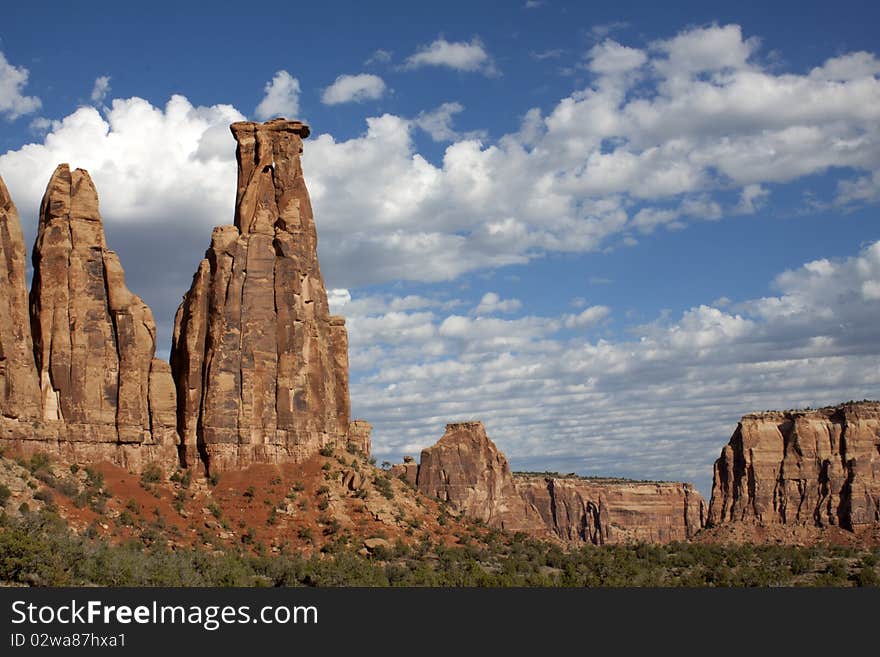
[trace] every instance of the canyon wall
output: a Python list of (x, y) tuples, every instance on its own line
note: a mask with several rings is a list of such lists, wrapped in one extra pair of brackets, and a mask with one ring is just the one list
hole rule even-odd
[(483, 520), (490, 526), (528, 533), (536, 537), (554, 537), (569, 543), (608, 544), (626, 542), (663, 542), (688, 540), (702, 528), (706, 512), (705, 501), (690, 484), (667, 482), (642, 482), (535, 475), (512, 474), (506, 458), (488, 437), (482, 424), (478, 422), (447, 424), (445, 435), (435, 445), (422, 451), (419, 464), (409, 459), (390, 468), (392, 473), (412, 483), (425, 494), (448, 502), (455, 511)]
[(702, 497), (690, 484), (674, 482), (643, 482), (613, 479), (590, 479), (575, 477), (538, 476), (516, 474), (514, 478), (517, 490), (523, 498), (536, 508), (552, 534), (567, 542), (590, 543), (598, 545), (631, 542), (663, 543), (689, 540), (703, 527), (707, 507)]
[(775, 411), (744, 415), (714, 466), (713, 486), (708, 517), (710, 525), (749, 522), (764, 525), (806, 525), (818, 527), (838, 526), (849, 531), (880, 523), (880, 403), (866, 401), (813, 410)]

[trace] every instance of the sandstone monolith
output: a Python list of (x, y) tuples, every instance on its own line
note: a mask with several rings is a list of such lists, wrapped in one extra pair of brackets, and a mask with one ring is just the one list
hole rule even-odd
[(345, 444), (349, 423), (347, 334), (343, 317), (331, 316), (317, 255), (317, 233), (301, 165), (302, 141), (310, 132), (302, 122), (278, 119), (264, 123), (240, 122), (230, 126), (237, 145), (238, 178), (234, 225), (215, 228), (210, 246), (176, 315), (171, 361), (178, 397), (178, 429), (184, 444), (187, 466), (201, 460), (212, 472), (243, 467), (255, 462), (278, 462), (303, 459), (328, 444)]

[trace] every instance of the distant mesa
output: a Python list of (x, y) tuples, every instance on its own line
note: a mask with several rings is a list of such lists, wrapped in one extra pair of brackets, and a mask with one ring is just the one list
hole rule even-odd
[(713, 487), (709, 510), (709, 523), (714, 526), (748, 524), (765, 526), (796, 525), (820, 528), (838, 527), (852, 532), (880, 524), (880, 401), (861, 401), (813, 410), (774, 411), (744, 415), (714, 466)]
[(521, 531), (540, 538), (554, 538), (570, 543), (589, 543), (598, 545), (640, 541), (660, 543), (688, 540), (702, 528), (705, 517), (705, 501), (690, 484), (662, 482), (635, 482), (616, 480), (599, 480), (531, 474), (513, 474), (504, 455), (488, 437), (481, 422), (449, 423), (444, 435), (435, 445), (422, 451), (419, 464), (410, 459), (391, 467), (392, 473), (410, 482), (425, 494), (447, 502), (455, 512), (479, 519), (491, 526), (512, 531)]

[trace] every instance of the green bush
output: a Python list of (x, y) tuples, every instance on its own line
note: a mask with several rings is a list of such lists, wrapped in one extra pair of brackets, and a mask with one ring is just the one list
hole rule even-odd
[(5, 506), (6, 502), (10, 499), (11, 495), (11, 490), (4, 484), (0, 484), (0, 506)]
[(142, 471), (140, 479), (141, 483), (145, 488), (154, 483), (161, 481), (163, 473), (160, 467), (156, 463), (151, 463)]

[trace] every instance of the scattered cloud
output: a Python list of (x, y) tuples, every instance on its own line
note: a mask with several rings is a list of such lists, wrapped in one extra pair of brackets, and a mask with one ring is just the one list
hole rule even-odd
[(6, 58), (4, 53), (0, 51), (0, 115), (9, 120), (13, 120), (25, 115), (35, 112), (42, 106), (41, 100), (35, 96), (26, 96), (23, 92), (28, 83), (29, 73), (28, 69), (12, 65)]
[(365, 66), (380, 65), (384, 65), (389, 64), (392, 60), (393, 53), (391, 51), (382, 49), (377, 49), (372, 54), (364, 63)]
[(476, 315), (489, 315), (499, 313), (510, 313), (519, 310), (522, 306), (522, 302), (518, 299), (513, 298), (509, 299), (502, 299), (496, 292), (487, 292), (482, 298), (480, 302), (471, 312)]
[(292, 77), (286, 70), (281, 70), (276, 73), (271, 81), (267, 82), (264, 88), (265, 95), (255, 110), (255, 116), (262, 121), (277, 117), (284, 117), (290, 119), (299, 118), (299, 106), (300, 84), (299, 79)]
[(737, 212), (743, 214), (753, 214), (765, 204), (770, 192), (763, 186), (759, 184), (749, 184), (742, 188), (739, 202), (736, 208)]
[(97, 106), (102, 104), (110, 91), (110, 76), (99, 76), (94, 83), (90, 96), (92, 103)]
[(434, 66), (445, 67), (464, 72), (479, 72), (491, 77), (498, 74), (493, 61), (480, 40), (475, 37), (469, 42), (451, 42), (441, 37), (430, 44), (419, 48), (415, 53), (406, 59), (403, 68), (407, 70), (417, 69), (426, 66)]
[[(743, 36), (739, 26), (710, 26), (689, 30), (639, 49), (602, 40), (592, 62), (602, 61), (591, 81), (545, 110), (531, 108), (516, 131), (490, 141), (455, 131), (452, 121), (459, 107), (455, 102), (411, 119), (389, 114), (367, 118), (364, 133), (346, 140), (319, 133), (305, 143), (304, 166), (319, 226), (322, 269), (331, 285), (352, 289), (399, 280), (430, 282), (453, 280), (466, 272), (528, 262), (547, 253), (579, 253), (634, 245), (640, 235), (755, 210), (771, 200), (765, 190), (808, 176), (829, 172), (841, 204), (877, 202), (880, 185), (880, 87), (875, 56), (864, 54), (838, 56), (804, 73), (768, 71), (753, 60), (759, 42)], [(46, 133), (18, 150), (0, 156), (0, 170), (25, 216), (36, 217), (36, 206), (54, 166), (63, 160), (89, 169), (97, 181), (109, 239), (132, 243), (125, 260), (144, 261), (136, 242), (176, 235), (168, 254), (179, 256), (167, 273), (171, 293), (145, 292), (147, 299), (173, 298), (186, 288), (206, 240), (204, 229), (231, 219), (235, 148), (227, 124), (244, 116), (231, 106), (195, 107), (180, 95), (161, 108), (139, 98), (115, 99), (105, 118), (93, 108), (80, 108), (59, 121), (39, 124)], [(268, 84), (260, 116), (296, 115), (300, 83), (283, 70)], [(438, 162), (418, 153), (413, 133), (420, 128), (448, 142)], [(644, 57), (641, 78), (619, 72)], [(154, 285), (149, 275), (129, 277), (146, 288)]]
[(381, 77), (371, 74), (359, 74), (357, 75), (341, 75), (337, 77), (333, 84), (325, 89), (321, 99), (323, 104), (330, 105), (353, 102), (362, 102), (379, 99), (385, 94), (386, 86)]
[(475, 131), (464, 133), (460, 133), (453, 128), (453, 117), (464, 110), (464, 106), (457, 102), (447, 102), (432, 110), (420, 112), (413, 121), (414, 125), (428, 133), (434, 142), (447, 142), (462, 139), (473, 139), (480, 140), (485, 139), (487, 135), (486, 131)]
[(764, 409), (823, 405), (853, 398), (876, 397), (880, 388), (880, 372), (876, 365), (876, 346), (880, 337), (880, 241), (847, 258), (814, 260), (777, 276), (773, 282), (778, 295), (736, 303), (724, 298), (688, 309), (675, 318), (664, 313), (647, 325), (632, 327), (633, 338), (616, 340), (569, 337), (559, 331), (570, 326), (593, 326), (608, 316), (611, 309), (596, 305), (576, 315), (506, 319), (466, 317), (426, 306), (407, 311), (389, 309), (393, 302), (358, 305), (357, 295), (342, 310), (348, 320), (352, 354), (352, 396), (355, 415), (369, 418), (375, 427), (374, 454), (395, 459), (437, 441), (445, 423), (465, 416), (485, 420), (490, 435), (508, 455), (514, 467), (525, 468), (534, 463), (567, 471), (640, 477), (689, 478), (708, 494), (712, 464), (743, 413)]
[(628, 22), (618, 21), (608, 23), (595, 25), (590, 28), (590, 33), (593, 38), (597, 40), (605, 39), (608, 35), (616, 31), (625, 29), (630, 26)]

